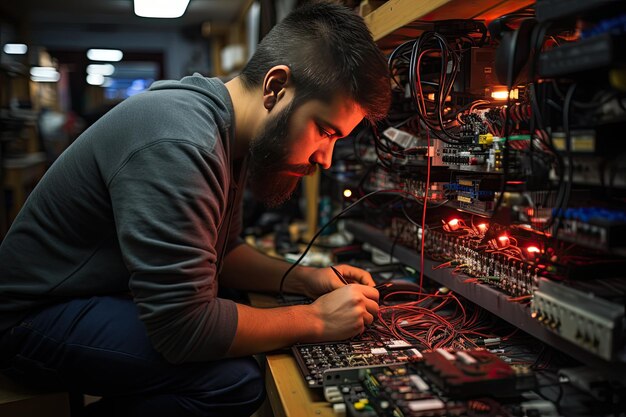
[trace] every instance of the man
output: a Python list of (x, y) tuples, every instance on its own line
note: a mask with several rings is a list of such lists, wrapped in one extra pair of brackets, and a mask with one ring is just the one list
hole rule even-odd
[(189, 416), (250, 415), (263, 399), (263, 379), (251, 355), (297, 343), (346, 339), (357, 334), (373, 321), (378, 309), (378, 293), (368, 272), (345, 265), (337, 267), (352, 284), (344, 286), (329, 268), (298, 267), (286, 278), (285, 291), (315, 297), (313, 304), (269, 309), (257, 309), (217, 297), (217, 287), (276, 292), (288, 264), (262, 255), (240, 241), (242, 188), (245, 177), (256, 196), (272, 206), (285, 201), (302, 176), (312, 173), (316, 166), (330, 167), (334, 142), (348, 134), (364, 117), (373, 121), (384, 117), (390, 98), (386, 64), (361, 18), (342, 6), (321, 3), (308, 5), (293, 12), (267, 35), (241, 75), (226, 84), (196, 75), (177, 81), (156, 82), (147, 92), (126, 100), (100, 119), (61, 155), (32, 193), (0, 248), (0, 360), (11, 377), (30, 383), (35, 382), (104, 397), (88, 411), (93, 415)]

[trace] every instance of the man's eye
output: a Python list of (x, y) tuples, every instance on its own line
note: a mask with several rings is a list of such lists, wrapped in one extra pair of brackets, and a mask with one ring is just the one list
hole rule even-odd
[(318, 126), (318, 129), (321, 136), (326, 136), (324, 137), (331, 138), (333, 135), (334, 134), (330, 132), (323, 128), (324, 127)]

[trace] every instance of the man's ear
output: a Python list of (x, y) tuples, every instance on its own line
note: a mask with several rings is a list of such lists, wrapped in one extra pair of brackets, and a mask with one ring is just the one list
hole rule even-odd
[(269, 111), (273, 109), (277, 102), (283, 98), (286, 92), (285, 88), (290, 86), (291, 69), (285, 65), (278, 65), (271, 68), (266, 74), (263, 84), (263, 103), (265, 108)]

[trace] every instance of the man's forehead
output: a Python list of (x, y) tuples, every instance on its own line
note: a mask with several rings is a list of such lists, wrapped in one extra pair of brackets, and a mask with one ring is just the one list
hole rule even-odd
[(302, 106), (309, 112), (311, 116), (320, 118), (324, 121), (330, 122), (339, 128), (344, 134), (348, 134), (362, 120), (365, 115), (365, 111), (353, 100), (344, 96), (337, 96), (331, 100), (313, 99), (308, 101)]

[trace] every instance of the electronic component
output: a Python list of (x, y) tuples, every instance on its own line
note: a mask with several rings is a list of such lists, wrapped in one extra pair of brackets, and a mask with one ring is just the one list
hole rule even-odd
[[(532, 294), (537, 285), (539, 277), (559, 273), (555, 268), (541, 268), (533, 262), (523, 259), (515, 259), (495, 251), (490, 252), (479, 249), (482, 237), (479, 233), (473, 238), (465, 238), (461, 235), (450, 234), (433, 230), (426, 232), (425, 248), (431, 258), (450, 260), (450, 266), (460, 267), (466, 275), (476, 278), (483, 283), (491, 285), (514, 296), (527, 296)], [(480, 230), (479, 225), (486, 223), (480, 223), (475, 227)], [(497, 244), (502, 243), (496, 239)]]
[(490, 215), (493, 209), (494, 201), (496, 195), (494, 190), (499, 189), (499, 180), (495, 180), (490, 178), (482, 178), (464, 177), (458, 176), (456, 182), (451, 182), (444, 186), (448, 191), (447, 195), (449, 199), (454, 199), (459, 209), (470, 213), (474, 213), (480, 215)]
[(324, 373), (324, 393), (331, 392), (341, 395), (334, 397), (335, 401), (345, 401), (349, 416), (386, 417), (402, 416), (409, 417), (461, 415), (467, 410), (465, 402), (457, 401), (441, 398), (431, 385), (421, 377), (418, 370), (414, 366), (398, 365), (352, 368), (331, 370)]
[(602, 358), (609, 360), (615, 359), (616, 353), (622, 346), (624, 330), (624, 306), (619, 305), (558, 283), (543, 279), (539, 283), (539, 288), (535, 291), (531, 306), (531, 315), (553, 332)]
[(539, 73), (545, 77), (552, 77), (570, 75), (586, 71), (604, 68), (624, 59), (623, 47), (618, 46), (623, 43), (623, 39), (617, 38), (608, 33), (605, 33), (545, 51), (541, 52), (539, 56)]
[(563, 216), (562, 226), (559, 230), (559, 238), (587, 247), (605, 250), (610, 250), (617, 247), (622, 247), (626, 246), (626, 212), (617, 210), (592, 207), (584, 207), (582, 208), (569, 208), (563, 211), (562, 218)]
[(472, 415), (495, 415), (506, 416), (510, 415), (504, 406), (490, 397), (505, 397), (516, 402), (509, 408), (514, 409), (522, 398), (518, 397), (520, 392), (536, 387), (534, 374), (526, 368), (515, 368), (505, 363), (495, 355), (484, 350), (454, 351), (437, 350), (424, 356), (423, 362), (384, 366), (335, 369), (324, 372), (324, 392), (326, 399), (332, 402), (345, 402), (349, 416), (388, 417), (402, 416), (409, 417)]
[(349, 341), (337, 343), (311, 344), (294, 345), (292, 351), (309, 387), (314, 388), (321, 387), (323, 374), (326, 370), (340, 368), (379, 365), (385, 365), (410, 361), (416, 361), (421, 359), (421, 353), (414, 347), (401, 340), (392, 339), (379, 337), (370, 332), (363, 335), (356, 341)]
[(463, 351), (448, 351), (441, 348), (431, 352), (423, 352), (424, 359), (421, 365), (424, 376), (438, 386), (441, 391), (454, 398), (471, 398), (484, 395), (503, 397), (515, 395), (517, 392), (534, 388), (535, 384), (534, 374), (526, 367), (513, 368), (495, 355), (485, 350)]

